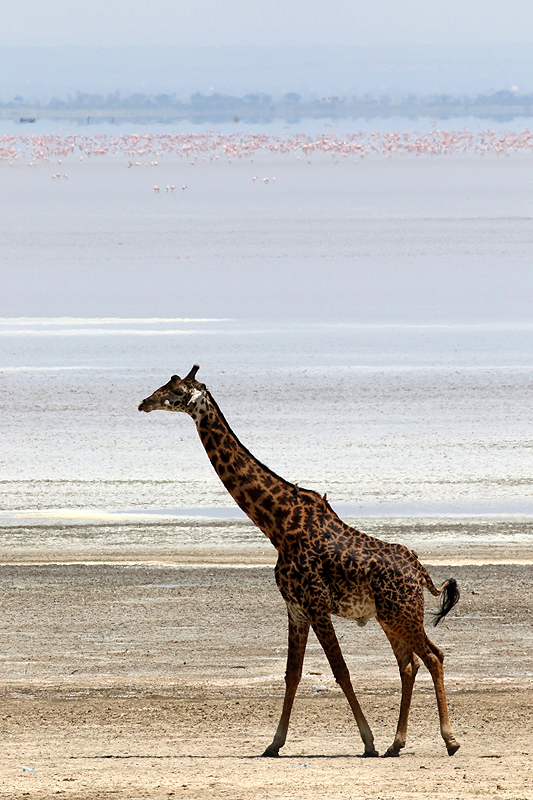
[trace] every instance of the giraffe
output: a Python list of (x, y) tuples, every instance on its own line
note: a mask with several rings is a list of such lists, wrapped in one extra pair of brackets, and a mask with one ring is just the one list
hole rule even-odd
[(164, 410), (187, 413), (193, 418), (202, 443), (217, 474), (238, 505), (273, 544), (278, 553), (275, 575), (278, 588), (287, 606), (288, 620), (288, 647), (284, 699), (280, 721), (271, 744), (264, 751), (263, 756), (276, 757), (285, 743), (293, 701), (301, 678), (305, 650), (310, 628), (314, 631), (325, 653), (337, 682), (343, 690), (354, 715), (364, 746), (364, 757), (378, 756), (371, 730), (356, 697), (331, 619), (331, 614), (355, 620), (360, 627), (375, 617), (389, 640), (398, 664), (401, 680), (401, 703), (395, 738), (384, 756), (398, 756), (406, 741), (408, 718), (414, 682), (421, 658), (431, 675), (436, 695), (441, 734), (450, 756), (459, 749), (450, 724), (444, 685), (443, 652), (427, 638), (424, 628), (424, 587), (434, 596), (442, 595), (440, 609), (435, 615), (435, 626), (453, 607), (460, 597), (456, 582), (452, 577), (437, 589), (415, 553), (402, 545), (382, 542), (345, 524), (330, 507), (326, 497), (286, 481), (256, 459), (236, 437), (206, 386), (195, 379), (200, 366), (195, 364), (184, 379), (174, 374), (169, 381), (140, 403), (138, 411)]

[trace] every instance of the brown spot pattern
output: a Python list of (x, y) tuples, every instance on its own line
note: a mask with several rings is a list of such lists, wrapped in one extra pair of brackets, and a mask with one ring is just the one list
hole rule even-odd
[(197, 368), (192, 369), (193, 378), (172, 380), (140, 404), (140, 410), (163, 409), (185, 411), (194, 419), (205, 450), (224, 485), (239, 506), (266, 535), (279, 552), (274, 577), (288, 608), (289, 634), (285, 697), (281, 718), (274, 739), (264, 755), (276, 755), (285, 742), (293, 700), (302, 672), (302, 665), (309, 628), (313, 628), (325, 652), (337, 681), (345, 693), (359, 728), (367, 755), (377, 755), (369, 726), (357, 701), (331, 620), (332, 614), (354, 619), (362, 626), (374, 615), (391, 643), (402, 678), (402, 700), (395, 738), (387, 754), (397, 756), (405, 744), (412, 690), (420, 658), (431, 673), (436, 693), (441, 733), (451, 756), (458, 748), (449, 720), (443, 680), (443, 653), (428, 638), (424, 629), (424, 587), (437, 596), (453, 582), (447, 582), (439, 589), (435, 588), (428, 573), (412, 552), (402, 545), (383, 542), (346, 525), (331, 508), (326, 498), (285, 481), (259, 462), (237, 439), (210, 393), (194, 378)]

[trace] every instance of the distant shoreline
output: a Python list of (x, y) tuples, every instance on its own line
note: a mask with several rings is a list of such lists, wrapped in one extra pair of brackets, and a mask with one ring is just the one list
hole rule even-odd
[[(406, 118), (414, 123), (423, 118), (431, 118), (440, 123), (451, 123), (455, 120), (470, 117), (481, 121), (501, 123), (519, 121), (533, 116), (533, 108), (529, 106), (476, 108), (458, 106), (447, 109), (436, 107), (411, 107), (397, 106), (387, 110), (370, 108), (352, 109), (343, 109), (343, 113), (320, 113), (305, 109), (297, 118), (284, 114), (282, 109), (276, 109), (274, 113), (262, 115), (250, 115), (238, 110), (234, 113), (184, 112), (165, 113), (163, 109), (147, 113), (142, 109), (131, 109), (131, 111), (90, 109), (86, 112), (49, 110), (32, 107), (13, 110), (0, 107), (0, 119), (9, 120), (27, 126), (30, 131), (32, 123), (45, 120), (55, 122), (74, 122), (85, 125), (102, 123), (117, 125), (126, 123), (141, 124), (168, 124), (184, 122), (197, 125), (215, 125), (229, 123), (267, 125), (279, 120), (292, 124), (297, 124), (305, 120), (315, 122), (334, 120), (358, 121), (395, 119), (399, 117)], [(32, 122), (20, 119), (24, 117), (33, 117)]]
[(500, 91), (492, 94), (461, 98), (445, 95), (422, 97), (411, 95), (406, 99), (395, 100), (384, 95), (378, 99), (368, 96), (363, 98), (330, 96), (305, 100), (297, 93), (290, 93), (278, 99), (263, 93), (239, 97), (217, 93), (206, 95), (199, 93), (193, 94), (188, 101), (183, 102), (174, 94), (149, 95), (137, 94), (122, 97), (119, 92), (106, 96), (79, 92), (65, 100), (53, 98), (47, 104), (18, 97), (10, 102), (0, 102), (0, 118), (13, 120), (23, 124), (31, 124), (39, 119), (118, 124), (126, 122), (151, 122), (166, 123), (186, 121), (196, 124), (219, 124), (223, 123), (268, 124), (278, 119), (295, 125), (304, 120), (341, 120), (386, 119), (401, 117), (414, 121), (420, 118), (431, 118), (441, 122), (466, 117), (503, 122), (533, 116), (533, 94), (521, 95), (511, 91)]

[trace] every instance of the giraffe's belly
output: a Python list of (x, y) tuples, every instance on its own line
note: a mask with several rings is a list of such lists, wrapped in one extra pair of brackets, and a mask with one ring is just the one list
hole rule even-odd
[(332, 613), (341, 617), (355, 620), (359, 626), (363, 626), (376, 615), (376, 607), (373, 599), (370, 595), (359, 593), (336, 598), (332, 603)]

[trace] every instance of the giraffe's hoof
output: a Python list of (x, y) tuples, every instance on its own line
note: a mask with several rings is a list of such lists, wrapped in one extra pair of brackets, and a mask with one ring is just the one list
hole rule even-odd
[(457, 751), (460, 747), (460, 746), (461, 745), (454, 740), (446, 744), (448, 753), (449, 756), (453, 756)]
[(272, 758), (275, 757), (279, 757), (279, 751), (275, 749), (273, 749), (271, 745), (262, 753), (262, 757), (268, 757)]
[(374, 750), (365, 750), (363, 754), (363, 758), (372, 758), (379, 757), (379, 754), (377, 750), (373, 749)]
[(396, 758), (400, 756), (400, 751), (391, 746), (387, 750), (383, 755), (383, 758), (388, 758), (392, 757)]

